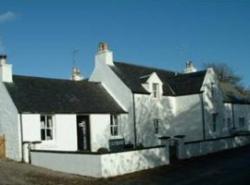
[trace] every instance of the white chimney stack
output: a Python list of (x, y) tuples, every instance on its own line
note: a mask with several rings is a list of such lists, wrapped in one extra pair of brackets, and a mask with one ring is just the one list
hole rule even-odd
[(193, 61), (187, 61), (186, 64), (186, 68), (184, 69), (184, 73), (188, 73), (197, 72), (197, 70), (194, 66), (192, 62)]
[(108, 65), (114, 65), (113, 62), (113, 55), (112, 50), (111, 52), (108, 48), (108, 44), (104, 42), (100, 42), (102, 43), (99, 43), (98, 51), (96, 55), (95, 56), (95, 62), (102, 62)]
[(73, 67), (72, 70), (72, 75), (71, 79), (74, 81), (80, 81), (84, 79), (84, 78), (81, 74), (80, 69), (76, 67)]
[(0, 55), (0, 81), (5, 82), (11, 83), (13, 82), (12, 75), (12, 65), (7, 63), (7, 55)]

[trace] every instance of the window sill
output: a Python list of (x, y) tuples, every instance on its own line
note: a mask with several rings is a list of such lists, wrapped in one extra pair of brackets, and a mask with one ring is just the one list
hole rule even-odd
[(55, 144), (55, 140), (41, 140), (41, 143), (39, 144), (44, 145), (54, 145)]
[(110, 138), (111, 140), (114, 139), (124, 139), (124, 137), (119, 135), (117, 136), (110, 136), (109, 140)]

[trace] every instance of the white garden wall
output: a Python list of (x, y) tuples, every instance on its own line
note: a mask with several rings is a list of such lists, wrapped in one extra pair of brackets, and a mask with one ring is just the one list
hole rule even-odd
[(43, 167), (54, 170), (73, 174), (88, 176), (97, 177), (102, 177), (101, 170), (101, 155), (90, 154), (74, 153), (67, 152), (67, 153), (54, 152), (50, 151), (52, 152), (47, 151), (47, 152), (38, 151), (36, 152), (31, 152), (31, 164), (38, 166)]
[(31, 151), (31, 163), (34, 165), (43, 167), (63, 172), (82, 175), (86, 176), (99, 177), (110, 177), (114, 176), (121, 175), (155, 167), (169, 164), (169, 160), (168, 147), (164, 146), (152, 148), (137, 150), (116, 153), (98, 154), (91, 154), (63, 152), (41, 151)]
[(180, 144), (178, 149), (179, 151), (179, 159), (188, 159), (188, 158), (200, 156), (205, 155), (212, 153), (221, 151), (238, 147), (250, 144), (250, 136), (236, 136), (234, 137), (227, 137), (215, 139), (207, 140), (208, 141), (192, 142), (187, 142), (183, 144)]
[(169, 148), (165, 146), (164, 147), (160, 147), (148, 149), (138, 150), (126, 152), (114, 153), (103, 155), (101, 157), (101, 164), (102, 166), (101, 171), (102, 177), (110, 177), (114, 176), (121, 175), (138, 171), (152, 168), (169, 164)]

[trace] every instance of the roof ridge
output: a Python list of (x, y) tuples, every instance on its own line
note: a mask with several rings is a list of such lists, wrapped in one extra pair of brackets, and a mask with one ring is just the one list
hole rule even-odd
[(92, 82), (87, 80), (85, 80), (87, 79), (79, 81), (74, 81), (70, 79), (57, 78), (49, 77), (34, 76), (22, 75), (18, 75), (14, 74), (13, 77), (27, 78), (32, 79), (32, 78), (35, 79), (51, 80), (66, 81), (71, 82), (69, 81), (76, 82)]
[(177, 72), (168, 70), (155, 67), (145, 66), (137, 64), (130, 63), (117, 61), (114, 61), (114, 63), (118, 63), (122, 64), (129, 65), (137, 67), (145, 68), (153, 70), (158, 70), (164, 72), (172, 73), (176, 73)]
[(190, 73), (178, 73), (177, 75), (173, 76), (169, 77), (171, 78), (174, 78), (184, 76), (194, 76), (205, 73), (208, 71), (206, 70), (200, 70), (202, 71), (198, 71)]

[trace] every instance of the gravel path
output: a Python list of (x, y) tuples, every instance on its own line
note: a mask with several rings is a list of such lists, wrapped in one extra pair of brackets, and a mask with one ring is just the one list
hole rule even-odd
[(22, 163), (19, 163), (7, 160), (0, 160), (0, 185), (110, 185), (169, 185), (225, 185), (250, 185), (250, 145), (239, 149), (228, 151), (194, 159), (179, 162), (173, 165), (158, 168), (119, 177), (106, 179), (97, 179), (62, 173), (49, 170)]

